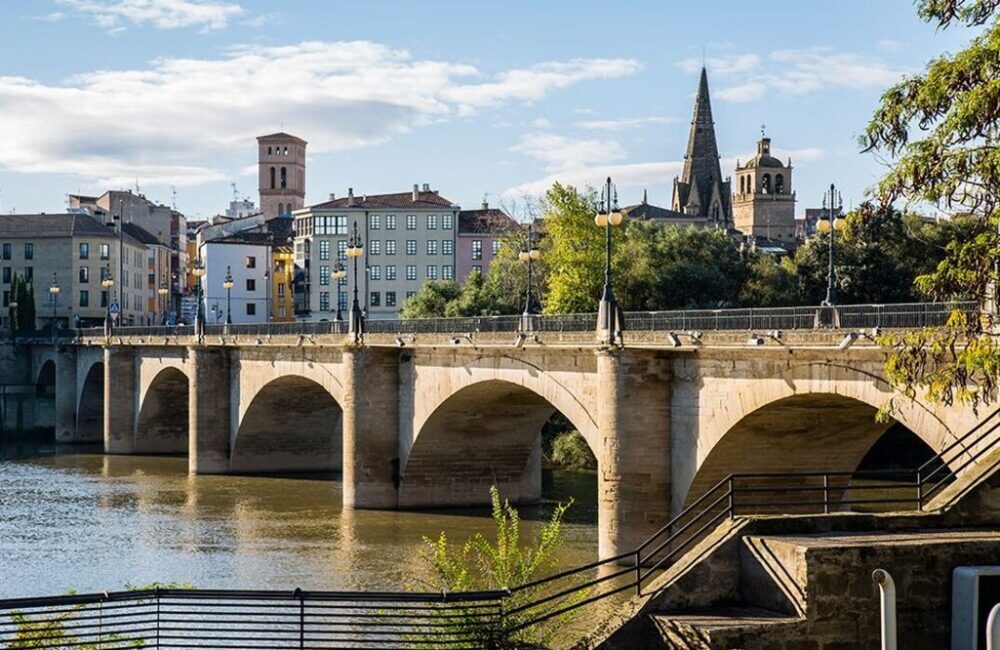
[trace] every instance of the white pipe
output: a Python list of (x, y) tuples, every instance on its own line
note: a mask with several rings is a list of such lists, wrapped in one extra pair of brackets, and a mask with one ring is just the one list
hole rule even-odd
[(991, 610), (987, 620), (987, 628), (986, 632), (987, 644), (987, 650), (1000, 650), (1000, 604), (996, 604)]
[(896, 590), (894, 581), (889, 573), (883, 569), (876, 569), (872, 575), (874, 582), (880, 586), (881, 631), (882, 639), (881, 650), (897, 650), (896, 607)]

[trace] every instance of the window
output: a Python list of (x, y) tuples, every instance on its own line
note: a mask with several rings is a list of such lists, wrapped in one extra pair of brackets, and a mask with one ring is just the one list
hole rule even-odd
[(406, 216), (406, 230), (415, 230), (417, 223), (417, 216), (412, 214)]
[(371, 280), (381, 280), (381, 269), (380, 265), (373, 265), (369, 267), (369, 276)]
[(410, 281), (414, 281), (417, 279), (416, 274), (417, 276), (416, 269), (416, 265), (406, 265), (406, 279)]
[(81, 290), (79, 293), (79, 307), (89, 307), (89, 290)]
[(256, 304), (252, 302), (248, 302), (246, 305), (246, 315), (251, 316), (256, 315)]
[(319, 242), (320, 246), (319, 259), (322, 261), (328, 261), (330, 258), (330, 252), (331, 248), (329, 240), (322, 240)]
[(246, 291), (250, 292), (254, 292), (256, 289), (256, 279), (246, 279)]
[(85, 266), (81, 266), (79, 269), (79, 283), (89, 283), (89, 267)]
[(416, 240), (406, 240), (406, 255), (416, 255), (417, 249), (417, 244)]
[(347, 306), (348, 294), (345, 292), (338, 292), (338, 310), (346, 310)]
[(4, 284), (11, 284), (11, 267), (3, 267), (2, 276), (2, 280)]
[(380, 307), (380, 292), (376, 291), (372, 291), (374, 292), (370, 292), (369, 301), (369, 306), (374, 307)]
[(330, 284), (330, 266), (326, 265), (320, 265), (320, 286), (326, 286)]
[(102, 281), (108, 278), (110, 274), (110, 269), (106, 266), (102, 266), (104, 267), (100, 267), (100, 274), (99, 272), (100, 280)]
[(396, 255), (396, 240), (385, 240), (386, 255)]
[(245, 262), (246, 268), (256, 268), (256, 257), (252, 256), (247, 256)]
[(451, 265), (444, 265), (442, 268), (442, 279), (447, 280), (454, 280), (454, 267)]
[(2, 247), (2, 260), (12, 260), (12, 243), (4, 243)]
[(381, 240), (371, 240), (369, 243), (369, 255), (380, 255), (381, 251)]
[(282, 167), (280, 171), (280, 175), (281, 187), (283, 189), (287, 188), (287, 167)]
[(494, 239), (491, 243), (492, 253), (494, 257), (498, 254), (502, 246), (502, 241)]
[(100, 297), (100, 306), (105, 308), (108, 307), (108, 298), (109, 298), (107, 290), (102, 290)]
[(392, 291), (387, 291), (385, 295), (385, 307), (396, 307), (396, 292)]
[(483, 252), (483, 244), (482, 240), (472, 240), (472, 260), (481, 260)]
[(27, 266), (29, 267), (25, 267), (24, 271), (25, 279), (30, 282), (33, 281), (33, 267)]
[(347, 216), (318, 216), (314, 218), (314, 226), (313, 230), (315, 235), (347, 235)]
[(386, 215), (386, 230), (396, 230), (396, 215)]
[(408, 299), (416, 295), (416, 292), (414, 291), (407, 291), (406, 294), (406, 299)]
[(436, 265), (428, 265), (426, 269), (426, 276), (428, 280), (436, 280), (438, 277), (438, 269)]
[(771, 187), (771, 179), (770, 174), (764, 174), (762, 180), (761, 189), (762, 193), (766, 194), (770, 193)]
[(330, 292), (324, 291), (319, 293), (319, 311), (330, 311)]
[(396, 265), (386, 265), (386, 280), (391, 281), (396, 280)]
[(452, 255), (454, 251), (454, 242), (451, 240), (442, 240), (441, 245), (442, 243), (442, 255)]
[(426, 215), (426, 226), (428, 230), (432, 230), (437, 229), (437, 215)]
[(338, 282), (338, 286), (346, 286), (348, 283), (348, 278), (345, 272), (345, 275), (339, 278)]
[(110, 260), (110, 246), (106, 243), (102, 243), (100, 246), (100, 260)]
[(341, 240), (337, 242), (337, 260), (343, 261), (347, 259), (347, 244), (346, 240)]
[(7, 307), (9, 306), (10, 298), (10, 291), (3, 291), (2, 306), (3, 307)]
[(79, 259), (84, 260), (89, 259), (89, 243), (79, 243)]
[(446, 230), (450, 230), (453, 228), (453, 224), (454, 216), (451, 214), (443, 214), (442, 217), (442, 229)]
[(426, 245), (427, 243), (427, 255), (436, 255), (438, 248), (438, 244), (437, 240), (427, 240)]
[(370, 214), (369, 217), (369, 228), (372, 230), (376, 230), (380, 229), (381, 215), (375, 214)]
[(276, 171), (275, 167), (270, 167), (270, 189), (276, 189)]
[(282, 282), (278, 284), (277, 289), (277, 293), (279, 298), (284, 298), (286, 294), (286, 284)]
[(784, 189), (784, 179), (783, 174), (778, 173), (775, 177), (775, 194), (782, 194)]
[(472, 271), (477, 273), (482, 274), (483, 269), (482, 265), (473, 265), (472, 267)]
[(33, 260), (33, 243), (24, 243), (24, 260)]

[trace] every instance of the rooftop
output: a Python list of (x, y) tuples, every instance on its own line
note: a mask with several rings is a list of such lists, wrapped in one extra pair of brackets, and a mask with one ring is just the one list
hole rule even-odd
[[(42, 214), (26, 214), (0, 215), (0, 237), (19, 238), (30, 237), (35, 238), (90, 237), (117, 239), (116, 232), (90, 215), (78, 213), (64, 213)], [(131, 235), (125, 230), (125, 239), (132, 245), (145, 246), (142, 242)]]
[(502, 234), (519, 227), (518, 223), (503, 210), (486, 207), (476, 210), (463, 210), (459, 212), (458, 223), (458, 234)]
[(340, 198), (309, 206), (305, 209), (371, 209), (440, 208), (454, 208), (458, 207), (454, 202), (439, 195), (437, 191), (424, 190), (416, 192), (416, 200), (412, 191), (382, 194), (357, 195)]
[(264, 142), (274, 140), (282, 140), (280, 141), (292, 140), (304, 145), (308, 143), (299, 137), (283, 132), (279, 132), (257, 137), (258, 142)]

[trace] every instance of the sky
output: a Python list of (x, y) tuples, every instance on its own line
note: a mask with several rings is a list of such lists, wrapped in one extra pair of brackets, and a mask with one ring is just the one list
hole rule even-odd
[(700, 67), (706, 64), (724, 175), (753, 154), (763, 126), (777, 156), (791, 157), (798, 212), (820, 205), (826, 186), (836, 182), (847, 206), (861, 201), (887, 163), (861, 151), (857, 141), (886, 87), (945, 52), (959, 50), (974, 34), (958, 29), (940, 31), (918, 19), (911, 0), (771, 0), (765, 3), (701, 0), (697, 2), (469, 1), (123, 0), (1, 0), (0, 15), (0, 212), (58, 212), (66, 207), (66, 194), (132, 188), (198, 219), (223, 212), (236, 191), (257, 200), (256, 136), (283, 130), (308, 140), (306, 204), (341, 195), (403, 191), (423, 182), (464, 207), (477, 207), (484, 199), (517, 210), (524, 197), (540, 194), (556, 180), (582, 186), (613, 176), (623, 205), (638, 202), (646, 189), (650, 202), (669, 207), (673, 177), (680, 173)]

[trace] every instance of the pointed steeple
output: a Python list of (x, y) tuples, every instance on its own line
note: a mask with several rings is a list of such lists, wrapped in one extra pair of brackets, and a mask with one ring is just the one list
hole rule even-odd
[(647, 190), (645, 188), (644, 190), (642, 203), (644, 205), (648, 204)]

